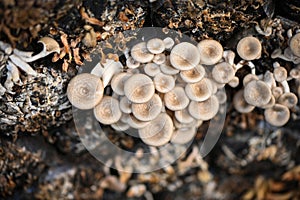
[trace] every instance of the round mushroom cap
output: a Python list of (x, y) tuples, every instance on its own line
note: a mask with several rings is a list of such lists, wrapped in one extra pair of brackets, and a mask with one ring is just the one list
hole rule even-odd
[(111, 124), (111, 126), (114, 130), (119, 131), (125, 131), (129, 129), (130, 127), (128, 124), (121, 121), (119, 121), (113, 124)]
[(193, 68), (200, 63), (200, 56), (198, 48), (194, 45), (190, 43), (186, 42), (183, 42), (178, 44), (171, 50), (170, 57), (170, 62), (174, 68), (181, 70), (188, 70)]
[(268, 104), (271, 99), (272, 93), (270, 87), (264, 82), (260, 80), (256, 81), (257, 80), (253, 80), (246, 85), (244, 89), (244, 95), (245, 101), (249, 104), (259, 107), (263, 106), (267, 104)]
[(200, 102), (192, 101), (191, 102), (189, 105), (188, 110), (191, 115), (192, 116), (197, 119), (205, 121), (208, 120), (212, 119), (218, 112), (219, 108), (219, 103), (217, 97), (214, 95), (208, 99), (204, 101)]
[(167, 93), (165, 94), (164, 99), (165, 106), (170, 110), (174, 111), (181, 110), (187, 107), (189, 103), (189, 100), (185, 93), (183, 88), (181, 87), (176, 86), (176, 87)]
[(121, 118), (122, 114), (121, 110), (120, 109), (118, 100), (115, 99), (115, 98), (108, 96), (104, 96), (100, 102), (94, 109), (94, 115), (99, 122), (103, 124), (107, 125), (115, 123)]
[(156, 94), (153, 95), (153, 96), (148, 102), (140, 104), (132, 104), (132, 112), (135, 117), (139, 120), (142, 121), (150, 121), (156, 118), (160, 113), (162, 109), (162, 102), (160, 97)]
[(198, 65), (194, 68), (189, 70), (185, 70), (180, 72), (180, 76), (182, 79), (183, 80), (188, 83), (195, 83), (199, 81), (204, 77), (206, 73), (204, 67), (202, 65)]
[(200, 41), (197, 46), (199, 50), (200, 54), (201, 63), (207, 65), (211, 65), (215, 64), (220, 60), (222, 59), (223, 53), (223, 48), (221, 44), (218, 41), (209, 39), (205, 39), (205, 40)]
[(154, 82), (155, 88), (158, 92), (165, 93), (166, 93), (172, 90), (175, 86), (175, 80), (172, 76), (163, 74), (164, 73), (158, 73), (154, 78)]
[(217, 98), (219, 102), (219, 104), (223, 104), (226, 103), (227, 99), (227, 96), (225, 90), (218, 90), (215, 94), (215, 95)]
[(42, 43), (46, 52), (52, 53), (53, 52), (60, 53), (60, 49), (59, 45), (57, 41), (50, 37), (45, 36), (47, 37), (41, 37), (43, 38), (39, 39), (38, 43)]
[(240, 84), (240, 80), (239, 79), (237, 76), (234, 76), (228, 83), (229, 86), (233, 88), (235, 88)]
[(170, 142), (176, 144), (186, 144), (192, 141), (197, 132), (197, 128), (195, 127), (187, 127), (185, 128), (180, 128), (175, 130), (173, 134)]
[(240, 57), (245, 60), (249, 60), (247, 61), (258, 59), (261, 55), (262, 48), (261, 43), (258, 39), (252, 36), (248, 36), (241, 39), (238, 43), (237, 48), (237, 52)]
[(203, 78), (202, 80), (196, 83), (188, 84), (186, 85), (185, 90), (186, 93), (189, 98), (194, 101), (204, 101), (208, 99), (213, 93), (214, 87), (212, 82), (207, 78)]
[(233, 101), (233, 105), (236, 110), (241, 113), (249, 113), (254, 110), (255, 106), (249, 104), (245, 101), (244, 96), (244, 90), (242, 89), (243, 90), (239, 90), (234, 96)]
[(153, 62), (159, 65), (165, 63), (167, 58), (166, 59), (166, 55), (162, 53), (160, 54), (156, 54), (153, 59)]
[(277, 82), (281, 82), (286, 80), (288, 75), (287, 70), (283, 67), (277, 67), (275, 68), (273, 74), (274, 72), (274, 77)]
[(225, 62), (221, 62), (223, 63), (219, 63), (214, 66), (212, 72), (212, 76), (215, 81), (219, 83), (223, 83), (223, 84), (227, 83), (231, 81), (235, 75), (235, 71), (232, 66), (229, 63)]
[(135, 129), (140, 129), (145, 127), (151, 122), (149, 121), (141, 121), (139, 120), (131, 114), (130, 114), (128, 118), (127, 122), (129, 126)]
[(146, 63), (152, 61), (152, 60), (154, 56), (153, 54), (149, 52), (146, 46), (146, 42), (141, 42), (133, 46), (131, 50), (131, 54), (132, 58), (138, 62), (142, 63)]
[(300, 33), (295, 34), (290, 40), (289, 43), (290, 48), (292, 52), (295, 56), (300, 57)]
[(292, 69), (291, 69), (290, 73), (289, 73), (292, 78), (295, 79), (300, 79), (300, 69), (298, 68), (294, 68)]
[(168, 37), (163, 40), (163, 41), (165, 45), (166, 50), (167, 49), (170, 49), (174, 46), (175, 42), (174, 41), (171, 37)]
[(132, 104), (129, 99), (125, 96), (123, 96), (120, 100), (119, 107), (120, 105), (120, 110), (124, 113), (128, 114), (132, 112), (131, 106)]
[(158, 38), (152, 38), (154, 39), (150, 39), (147, 43), (147, 47), (148, 51), (152, 53), (153, 54), (158, 54), (162, 53), (165, 49), (165, 45), (163, 41), (164, 40), (162, 40)]
[(158, 117), (153, 120), (145, 127), (141, 129), (139, 129), (139, 135), (142, 141), (146, 144), (152, 146), (160, 146), (164, 145), (170, 141), (173, 133), (173, 124), (172, 120), (169, 115), (165, 113), (161, 113)]
[(265, 118), (268, 123), (274, 126), (282, 126), (288, 122), (290, 117), (290, 112), (288, 108), (286, 106), (278, 104), (275, 104), (274, 106), (265, 110), (264, 113)]
[(135, 69), (139, 67), (140, 65), (140, 63), (131, 57), (128, 57), (126, 60), (126, 66), (130, 69)]
[(289, 108), (293, 108), (298, 102), (298, 98), (297, 97), (294, 93), (288, 92), (283, 94), (279, 97), (278, 102), (278, 103), (285, 106)]
[(279, 86), (275, 87), (274, 87), (271, 89), (272, 93), (272, 95), (276, 98), (274, 99), (278, 99), (284, 92), (282, 87), (277, 87)]
[(160, 65), (160, 69), (164, 74), (171, 75), (175, 75), (179, 73), (179, 70), (174, 68), (175, 67), (172, 67), (170, 63), (168, 61)]
[(159, 65), (155, 63), (147, 63), (144, 67), (144, 72), (149, 76), (153, 77), (159, 73), (161, 72), (160, 69)]
[(174, 112), (176, 120), (181, 123), (186, 123), (184, 124), (191, 123), (195, 120), (190, 114), (187, 109), (182, 109), (184, 110), (179, 110)]
[(143, 74), (135, 74), (128, 78), (124, 85), (124, 91), (125, 95), (131, 102), (136, 103), (144, 103), (150, 100), (154, 94), (155, 90), (154, 84), (152, 80), (147, 76)]
[(87, 73), (83, 73), (78, 75), (77, 75), (69, 82), (67, 90), (67, 94), (68, 98), (72, 105), (80, 109), (90, 109), (96, 106), (101, 100), (103, 96), (104, 90), (103, 84), (100, 78), (95, 75)]
[(248, 74), (244, 77), (243, 82), (243, 86), (245, 86), (250, 82), (254, 80), (259, 80), (259, 77), (258, 79), (257, 75), (250, 73), (252, 74)]
[(121, 73), (119, 73), (113, 76), (111, 83), (112, 90), (117, 94), (119, 95), (123, 95), (125, 94), (124, 91), (124, 84), (131, 75), (131, 74), (123, 72)]

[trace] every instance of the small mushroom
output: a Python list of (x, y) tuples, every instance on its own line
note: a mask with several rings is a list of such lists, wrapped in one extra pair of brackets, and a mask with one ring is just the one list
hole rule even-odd
[(131, 54), (132, 58), (138, 62), (143, 63), (151, 62), (154, 57), (154, 55), (147, 49), (146, 42), (141, 42), (133, 46), (131, 50)]
[(155, 63), (149, 62), (151, 63), (147, 63), (144, 67), (144, 72), (149, 76), (153, 77), (159, 73), (161, 72), (160, 69), (159, 65)]
[(288, 108), (286, 106), (278, 104), (275, 104), (274, 106), (265, 110), (264, 113), (265, 118), (268, 123), (274, 126), (278, 126), (277, 127), (285, 125), (289, 120), (290, 116), (290, 112)]
[(31, 66), (24, 61), (23, 56), (22, 59), (19, 57), (13, 54), (9, 56), (9, 58), (12, 62), (13, 63), (17, 66), (22, 70), (28, 74), (34, 76), (38, 75), (37, 74), (37, 73), (34, 69), (33, 70)]
[(274, 74), (271, 72), (267, 70), (263, 76), (263, 79), (266, 84), (272, 89), (274, 87), (276, 87), (276, 81), (274, 77)]
[(163, 41), (165, 45), (165, 48), (168, 49), (172, 49), (172, 47), (173, 47), (175, 43), (173, 39), (170, 37), (168, 37), (163, 40)]
[(189, 113), (187, 109), (181, 109), (183, 110), (179, 110), (174, 112), (176, 120), (181, 123), (186, 123), (184, 124), (191, 123), (195, 120)]
[(291, 109), (292, 108), (298, 103), (298, 99), (296, 95), (294, 93), (289, 92), (282, 94), (278, 99), (278, 103), (287, 107)]
[(130, 114), (132, 111), (131, 106), (132, 104), (129, 99), (125, 96), (123, 96), (120, 100), (119, 107), (120, 105), (120, 109), (123, 113)]
[(189, 103), (189, 100), (185, 93), (183, 88), (178, 86), (176, 86), (176, 87), (167, 93), (165, 94), (164, 99), (165, 106), (170, 110), (174, 111), (181, 110), (187, 107)]
[(196, 83), (187, 84), (185, 88), (185, 91), (187, 95), (191, 100), (196, 101), (204, 101), (208, 99), (213, 93), (213, 83), (207, 78), (203, 78), (202, 80)]
[(265, 105), (261, 106), (261, 108), (265, 109), (273, 107), (275, 105), (276, 101), (275, 97), (272, 95), (270, 101)]
[(154, 81), (155, 89), (160, 92), (162, 93), (166, 93), (172, 90), (175, 86), (175, 80), (172, 76), (163, 74), (164, 73), (159, 73), (154, 77)]
[(215, 64), (220, 60), (222, 59), (223, 53), (223, 48), (221, 44), (218, 41), (214, 40), (207, 39), (200, 41), (197, 46), (199, 50), (200, 54), (201, 63), (207, 65), (211, 65)]
[(99, 122), (106, 125), (114, 124), (114, 123), (118, 122), (122, 115), (122, 113), (120, 109), (118, 100), (109, 96), (104, 96), (98, 105), (95, 106), (94, 111), (94, 115)]
[(262, 49), (261, 42), (256, 38), (252, 36), (248, 36), (241, 39), (238, 43), (237, 48), (237, 52), (239, 56), (243, 59), (248, 61), (253, 60), (260, 58)]
[(86, 73), (81, 74), (77, 75), (69, 82), (67, 89), (67, 94), (68, 98), (72, 105), (80, 109), (90, 109), (96, 106), (101, 100), (103, 96), (104, 91), (104, 87), (102, 82), (100, 78), (94, 75)]
[(193, 68), (200, 63), (200, 56), (198, 48), (194, 45), (190, 43), (186, 42), (183, 42), (178, 44), (171, 50), (170, 57), (170, 62), (174, 68), (181, 70), (188, 70)]
[(126, 60), (126, 66), (130, 69), (135, 69), (139, 67), (140, 66), (140, 62), (137, 61), (131, 57), (128, 57)]
[(248, 74), (244, 77), (243, 82), (243, 86), (245, 86), (250, 82), (254, 80), (259, 80), (259, 77), (258, 79), (257, 75), (250, 73), (252, 74)]
[(158, 38), (152, 38), (154, 39), (150, 39), (147, 43), (147, 48), (150, 53), (154, 54), (158, 54), (162, 53), (165, 49), (165, 45), (163, 41), (164, 40), (162, 40)]
[(226, 50), (223, 52), (223, 56), (226, 62), (233, 66), (234, 65), (235, 53), (233, 51), (229, 50)]
[(179, 73), (179, 70), (174, 68), (173, 65), (172, 67), (168, 60), (167, 59), (167, 62), (164, 63), (160, 65), (160, 69), (164, 74), (171, 75), (175, 75)]
[(229, 86), (233, 88), (235, 88), (240, 84), (240, 80), (239, 79), (237, 76), (234, 76), (228, 83)]
[(212, 119), (218, 112), (219, 108), (219, 103), (217, 97), (214, 95), (212, 96), (206, 100), (201, 102), (191, 101), (191, 102), (188, 107), (188, 110), (191, 115), (192, 116), (197, 119), (205, 121), (208, 120)]
[(295, 34), (292, 38), (291, 38), (289, 42), (289, 46), (292, 52), (295, 56), (300, 57), (300, 33)]
[(125, 94), (124, 91), (124, 83), (129, 79), (127, 78), (131, 77), (131, 74), (130, 74), (123, 72), (121, 73), (119, 73), (113, 76), (111, 83), (112, 90), (117, 94), (119, 95), (123, 95)]
[(264, 82), (260, 80), (256, 81), (257, 80), (253, 80), (246, 85), (244, 89), (244, 97), (247, 103), (255, 106), (260, 107), (267, 104), (270, 100), (272, 95), (270, 87)]
[(165, 113), (161, 113), (158, 117), (153, 120), (145, 127), (141, 129), (139, 129), (139, 136), (144, 143), (151, 146), (160, 146), (164, 145), (170, 141), (173, 133), (173, 124), (172, 120), (169, 115)]
[(136, 118), (136, 116), (135, 118), (133, 114), (130, 114), (127, 120), (128, 125), (133, 128), (136, 129), (140, 129), (145, 127), (151, 122), (149, 121), (141, 121)]
[(180, 76), (182, 79), (183, 80), (188, 83), (194, 83), (198, 82), (204, 77), (206, 73), (204, 67), (202, 65), (198, 65), (194, 68), (189, 70), (185, 70), (180, 72)]
[(225, 62), (222, 62), (217, 64), (213, 67), (212, 74), (213, 79), (216, 81), (216, 82), (225, 84), (231, 81), (235, 75), (235, 71), (231, 65), (229, 63)]
[(160, 98), (157, 94), (154, 94), (152, 98), (147, 102), (145, 103), (137, 104), (133, 103), (132, 106), (132, 112), (133, 114), (138, 120), (143, 121), (150, 121), (156, 118), (160, 113), (162, 109), (162, 102)]
[(153, 62), (159, 65), (165, 63), (167, 58), (166, 59), (166, 55), (162, 53), (160, 54), (156, 54), (153, 59)]
[(114, 130), (119, 131), (125, 131), (129, 129), (131, 127), (127, 124), (129, 123), (125, 123), (121, 121), (119, 121), (113, 124), (111, 124), (111, 126)]
[(218, 90), (215, 94), (215, 95), (217, 98), (219, 102), (219, 104), (223, 104), (226, 103), (227, 99), (227, 96), (225, 90)]
[(150, 100), (154, 94), (155, 90), (154, 84), (152, 80), (147, 76), (143, 74), (134, 74), (128, 79), (127, 80), (124, 85), (124, 92), (126, 96), (131, 102), (136, 103), (144, 103)]
[(175, 130), (173, 134), (170, 142), (176, 144), (186, 144), (192, 141), (194, 138), (197, 132), (197, 129), (194, 127), (183, 127), (185, 128), (180, 128)]
[(283, 66), (282, 68), (278, 62), (274, 62), (276, 63), (273, 63), (274, 71), (273, 70), (274, 77), (277, 82), (282, 82), (286, 80), (288, 75), (287, 71)]
[(255, 106), (249, 104), (245, 101), (244, 96), (244, 90), (239, 90), (234, 96), (233, 101), (233, 105), (236, 110), (241, 113), (249, 113), (254, 110)]
[(284, 93), (284, 92), (282, 88), (277, 86), (277, 87), (272, 88), (271, 92), (272, 90), (272, 94), (276, 100), (277, 99)]

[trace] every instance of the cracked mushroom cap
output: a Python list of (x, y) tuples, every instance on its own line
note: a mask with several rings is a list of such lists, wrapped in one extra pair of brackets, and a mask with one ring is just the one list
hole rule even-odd
[(195, 127), (185, 127), (183, 128), (175, 129), (174, 133), (173, 134), (170, 142), (176, 144), (186, 144), (192, 141), (197, 132), (197, 128)]
[(297, 97), (294, 93), (288, 92), (283, 94), (279, 97), (278, 102), (278, 103), (285, 106), (289, 108), (293, 108), (298, 102), (298, 98)]
[(139, 136), (144, 143), (151, 146), (160, 146), (164, 145), (170, 141), (173, 133), (173, 128), (174, 128), (172, 120), (169, 115), (165, 113), (161, 113), (158, 117), (153, 120), (145, 127), (141, 129), (139, 129)]
[(121, 73), (119, 73), (113, 76), (111, 83), (112, 90), (117, 94), (119, 95), (123, 95), (125, 94), (124, 91), (124, 84), (131, 75), (132, 74), (130, 74), (123, 72)]
[(116, 123), (121, 118), (122, 114), (121, 110), (120, 109), (118, 100), (110, 96), (104, 96), (100, 102), (94, 109), (94, 115), (99, 122), (103, 124), (108, 125)]
[(217, 97), (214, 95), (208, 99), (204, 101), (200, 102), (192, 101), (191, 102), (189, 105), (188, 110), (192, 117), (196, 118), (196, 119), (205, 121), (208, 120), (212, 119), (218, 112), (219, 108), (219, 103)]
[(221, 62), (223, 63), (219, 63), (214, 66), (212, 72), (212, 76), (213, 78), (216, 82), (224, 84), (230, 82), (233, 78), (235, 75), (235, 71), (232, 66), (229, 63), (225, 62)]
[(244, 97), (247, 103), (255, 106), (260, 107), (265, 105), (268, 104), (271, 99), (272, 93), (270, 87), (264, 82), (260, 80), (256, 81), (257, 80), (253, 80), (246, 85), (244, 89)]
[(216, 64), (218, 61), (222, 59), (223, 53), (223, 48), (221, 44), (218, 41), (209, 39), (205, 39), (205, 40), (200, 41), (197, 46), (199, 50), (200, 54), (201, 64), (210, 65)]
[(196, 83), (187, 84), (185, 88), (185, 91), (187, 95), (191, 100), (196, 101), (204, 101), (208, 99), (213, 93), (214, 87), (212, 82), (207, 78), (203, 78), (202, 80)]
[(268, 108), (264, 111), (264, 115), (267, 122), (272, 125), (275, 126), (282, 126), (286, 124), (289, 120), (290, 116), (290, 112), (288, 108), (286, 106), (278, 104), (275, 104), (273, 107), (269, 108)]
[(180, 72), (180, 76), (182, 79), (183, 80), (188, 83), (195, 83), (199, 81), (204, 77), (206, 73), (204, 67), (202, 65), (198, 65), (194, 68), (189, 70), (185, 70)]
[(90, 109), (95, 107), (101, 100), (103, 96), (104, 90), (103, 84), (100, 78), (94, 75), (88, 73), (84, 73), (82, 74), (76, 75), (69, 83), (67, 89), (67, 94), (68, 98), (72, 105), (80, 109)]
[(183, 42), (178, 44), (171, 50), (170, 57), (170, 62), (173, 67), (179, 70), (188, 70), (193, 68), (200, 63), (200, 56), (198, 48), (194, 45), (190, 43), (186, 42)]
[(163, 41), (164, 40), (162, 40), (158, 38), (152, 38), (154, 39), (150, 39), (147, 43), (147, 48), (150, 53), (154, 54), (158, 54), (162, 53), (165, 49), (165, 45)]
[(254, 110), (255, 106), (249, 104), (245, 101), (244, 96), (244, 90), (242, 89), (243, 90), (239, 90), (234, 96), (233, 101), (233, 105), (236, 110), (241, 113), (249, 113)]
[(250, 61), (250, 60), (254, 60), (260, 58), (261, 54), (262, 48), (261, 42), (256, 38), (252, 36), (247, 36), (249, 37), (245, 37), (240, 40), (237, 45), (237, 52), (238, 54), (242, 59)]
[(166, 93), (172, 90), (175, 86), (175, 78), (174, 80), (173, 76), (164, 74), (162, 73), (158, 73), (154, 78), (154, 82), (155, 88), (158, 92), (165, 93)]
[(133, 46), (131, 50), (131, 54), (132, 58), (138, 62), (143, 63), (151, 62), (154, 57), (154, 55), (150, 52), (148, 50), (146, 46), (146, 42), (141, 42)]
[(170, 110), (174, 111), (181, 110), (187, 107), (189, 103), (189, 100), (185, 93), (184, 89), (181, 87), (178, 86), (176, 87), (167, 93), (165, 94), (164, 99), (165, 106)]
[(47, 37), (42, 37), (38, 42), (38, 43), (42, 43), (44, 47), (44, 50), (49, 53), (49, 54), (53, 52), (60, 53), (60, 49), (59, 45), (57, 41), (50, 37), (49, 37), (45, 36)]
[(136, 103), (144, 103), (150, 100), (154, 94), (155, 90), (154, 84), (152, 80), (147, 76), (143, 74), (134, 74), (128, 79), (127, 80), (124, 85), (124, 91), (125, 95), (131, 102)]
[(161, 72), (160, 69), (159, 65), (155, 63), (147, 63), (144, 67), (144, 72), (149, 76), (153, 77), (159, 73)]
[(291, 50), (293, 54), (297, 56), (298, 57), (300, 57), (300, 33), (295, 34), (291, 39), (290, 38), (289, 45)]
[(162, 102), (160, 97), (156, 94), (153, 95), (153, 96), (148, 102), (139, 104), (132, 104), (132, 112), (133, 114), (138, 120), (143, 121), (150, 121), (156, 118), (160, 113), (162, 109)]
[(276, 67), (274, 70), (273, 75), (274, 73), (274, 77), (277, 82), (281, 82), (286, 80), (288, 76), (287, 70), (283, 67)]

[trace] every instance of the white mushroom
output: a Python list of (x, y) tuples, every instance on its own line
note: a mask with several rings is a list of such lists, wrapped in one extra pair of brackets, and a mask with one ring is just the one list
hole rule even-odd
[(165, 93), (166, 93), (172, 90), (175, 86), (175, 80), (172, 76), (163, 74), (164, 73), (158, 73), (154, 78), (154, 82), (155, 88), (158, 92)]
[(213, 93), (213, 83), (207, 78), (203, 78), (202, 80), (196, 83), (187, 84), (185, 88), (186, 95), (192, 100), (195, 101), (204, 101), (208, 99)]
[(122, 113), (120, 109), (118, 100), (109, 96), (104, 96), (98, 105), (95, 106), (94, 111), (94, 115), (97, 120), (98, 121), (103, 124), (108, 125), (118, 122), (122, 115)]
[(257, 81), (253, 80), (246, 85), (244, 91), (244, 97), (247, 103), (258, 107), (265, 105), (271, 100), (271, 97), (272, 95), (270, 87), (264, 82), (260, 80)]
[(146, 46), (146, 42), (141, 42), (133, 46), (131, 50), (131, 54), (132, 58), (138, 62), (142, 63), (146, 63), (152, 61), (152, 60), (154, 56), (152, 53), (150, 53)]
[(225, 62), (223, 62), (216, 64), (213, 68), (212, 72), (212, 76), (215, 81), (219, 83), (225, 84), (231, 81), (235, 75), (235, 71), (231, 65), (229, 63)]
[(273, 107), (269, 108), (264, 111), (264, 115), (267, 122), (274, 126), (282, 126), (287, 123), (290, 117), (290, 113), (289, 109), (285, 106), (279, 104), (275, 104)]
[(144, 72), (149, 76), (153, 77), (159, 73), (160, 73), (160, 68), (158, 64), (154, 63), (150, 62), (152, 63), (147, 63), (144, 67)]
[(238, 43), (237, 48), (237, 52), (241, 58), (248, 61), (253, 60), (260, 58), (262, 49), (261, 42), (256, 38), (252, 36), (248, 36), (241, 39)]
[(249, 113), (254, 110), (255, 106), (249, 104), (245, 101), (244, 96), (244, 90), (240, 90), (234, 95), (233, 102), (234, 107), (238, 112), (243, 113)]
[(210, 65), (216, 64), (222, 58), (223, 54), (223, 48), (221, 44), (218, 41), (214, 40), (207, 39), (200, 41), (197, 46), (199, 50), (200, 54), (201, 64)]
[(173, 47), (175, 43), (173, 39), (170, 37), (168, 37), (163, 40), (163, 41), (165, 45), (165, 48), (168, 49), (172, 49), (172, 47)]
[(143, 121), (150, 121), (156, 118), (160, 113), (162, 109), (162, 102), (160, 98), (157, 94), (154, 94), (153, 96), (148, 102), (139, 104), (133, 103), (132, 106), (132, 112), (133, 114), (138, 120)]
[(154, 39), (150, 39), (147, 43), (147, 47), (148, 51), (154, 54), (158, 54), (162, 53), (165, 49), (165, 45), (163, 41), (164, 40), (162, 40), (158, 38), (152, 38)]
[(127, 73), (123, 72), (121, 73), (119, 73), (113, 76), (111, 83), (112, 90), (117, 94), (119, 95), (123, 95), (125, 94), (124, 91), (124, 84), (128, 79), (128, 78), (132, 75)]
[(184, 128), (180, 128), (175, 130), (173, 134), (170, 142), (176, 144), (186, 144), (192, 141), (194, 138), (197, 132), (197, 129), (194, 127), (188, 127)]
[(165, 94), (164, 99), (165, 106), (170, 110), (174, 111), (179, 110), (181, 110), (187, 107), (189, 103), (189, 100), (185, 93), (183, 88), (178, 86), (176, 87), (167, 93)]
[(205, 121), (208, 120), (212, 119), (218, 112), (219, 108), (219, 103), (217, 97), (214, 95), (208, 99), (204, 101), (200, 102), (192, 101), (191, 102), (188, 107), (188, 110), (189, 112), (194, 118)]
[(129, 99), (125, 96), (123, 96), (120, 100), (119, 107), (120, 105), (120, 109), (123, 113), (130, 114), (132, 111), (131, 106), (132, 104)]
[(182, 79), (183, 80), (188, 83), (195, 83), (200, 81), (204, 77), (206, 73), (204, 67), (202, 65), (198, 65), (194, 68), (189, 70), (185, 70), (180, 72), (180, 76)]

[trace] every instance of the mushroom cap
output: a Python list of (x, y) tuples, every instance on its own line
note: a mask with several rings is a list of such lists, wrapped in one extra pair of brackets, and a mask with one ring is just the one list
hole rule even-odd
[(117, 94), (119, 95), (123, 95), (125, 94), (124, 91), (124, 84), (131, 75), (131, 74), (123, 72), (121, 73), (119, 73), (113, 76), (111, 83), (112, 90)]
[(163, 41), (165, 45), (166, 50), (167, 49), (170, 49), (174, 46), (175, 42), (174, 41), (171, 37), (168, 37), (163, 40)]
[(155, 91), (155, 89), (153, 81), (147, 76), (143, 74), (135, 74), (128, 78), (124, 85), (124, 91), (125, 95), (131, 102), (136, 103), (144, 103), (150, 100), (152, 97)]
[(156, 118), (160, 113), (162, 109), (162, 102), (160, 97), (156, 94), (154, 94), (152, 98), (147, 102), (145, 103), (137, 104), (133, 103), (132, 106), (132, 112), (133, 114), (138, 120), (143, 121), (150, 121)]
[(171, 75), (167, 75), (162, 73), (158, 73), (154, 78), (154, 82), (155, 88), (158, 92), (165, 93), (166, 93), (172, 90), (175, 86), (175, 80)]
[(193, 139), (197, 132), (197, 128), (195, 127), (187, 127), (183, 128), (180, 128), (175, 130), (173, 134), (170, 142), (176, 144), (185, 144), (189, 143)]
[(194, 68), (189, 70), (185, 70), (180, 72), (180, 76), (182, 79), (183, 80), (188, 83), (195, 83), (199, 81), (204, 77), (206, 73), (204, 67), (202, 65), (198, 65)]
[(268, 108), (264, 111), (264, 115), (267, 122), (272, 125), (275, 126), (282, 126), (287, 123), (290, 117), (290, 112), (288, 108), (286, 106), (278, 104), (275, 104), (273, 107), (269, 108)]
[(44, 51), (45, 50), (50, 53), (54, 52), (59, 53), (60, 53), (60, 49), (59, 45), (57, 41), (50, 37), (46, 37), (48, 36), (45, 37), (41, 37), (43, 38), (39, 39), (38, 43), (42, 43), (44, 47)]
[(278, 99), (284, 92), (282, 87), (277, 87), (279, 86), (275, 87), (274, 87), (271, 89), (272, 93), (272, 95), (276, 98), (274, 99)]
[(249, 37), (245, 37), (240, 40), (237, 45), (237, 52), (240, 57), (245, 60), (249, 60), (247, 61), (258, 59), (261, 55), (262, 48), (261, 43), (258, 39), (252, 36), (247, 36)]
[(94, 75), (87, 73), (81, 73), (83, 74), (76, 75), (69, 83), (67, 89), (67, 94), (68, 98), (72, 105), (80, 109), (90, 109), (96, 106), (101, 100), (103, 96), (104, 90), (103, 84), (100, 78)]
[(188, 70), (193, 68), (200, 63), (200, 56), (198, 48), (194, 45), (190, 43), (186, 42), (183, 42), (178, 44), (171, 50), (170, 57), (170, 62), (174, 68), (181, 70)]
[(185, 93), (183, 88), (181, 87), (176, 86), (176, 87), (172, 89), (172, 90), (165, 94), (164, 99), (165, 106), (170, 110), (174, 111), (181, 110), (187, 107), (189, 103), (189, 100)]
[(240, 81), (238, 77), (236, 76), (234, 76), (228, 83), (229, 86), (233, 88), (235, 88), (239, 85)]
[(153, 54), (149, 52), (146, 46), (146, 42), (141, 42), (133, 46), (131, 50), (131, 54), (132, 58), (138, 62), (142, 63), (146, 63), (152, 61), (152, 60), (154, 56)]
[(179, 73), (179, 70), (174, 68), (168, 61), (167, 59), (167, 62), (164, 63), (160, 65), (160, 69), (164, 74), (171, 75), (175, 75)]
[(211, 65), (215, 64), (220, 60), (222, 59), (223, 53), (223, 48), (221, 44), (218, 41), (209, 39), (205, 39), (205, 40), (200, 41), (197, 46), (199, 50), (200, 54), (201, 63), (207, 65)]
[(135, 129), (140, 129), (145, 127), (151, 122), (149, 121), (141, 121), (137, 119), (137, 118), (132, 115), (134, 114), (130, 114), (128, 118), (127, 122), (129, 126)]
[(274, 77), (277, 82), (281, 82), (287, 79), (288, 74), (286, 69), (283, 67), (276, 67), (274, 70), (273, 75), (274, 73)]
[(160, 146), (164, 145), (170, 141), (173, 133), (173, 124), (172, 120), (169, 115), (165, 113), (161, 113), (145, 127), (141, 129), (139, 129), (139, 135), (142, 141), (146, 144), (152, 146)]
[(191, 102), (189, 105), (188, 110), (191, 115), (192, 116), (197, 119), (205, 121), (208, 120), (212, 119), (218, 112), (219, 108), (219, 103), (217, 97), (214, 95), (208, 99), (204, 101), (200, 102), (192, 101)]
[(167, 58), (166, 59), (166, 55), (162, 53), (160, 54), (156, 54), (153, 59), (153, 62), (159, 65), (165, 63)]
[(300, 79), (300, 70), (298, 68), (294, 68), (292, 69), (291, 69), (290, 73), (289, 73), (292, 78), (295, 79)]
[(300, 57), (300, 33), (295, 34), (290, 40), (289, 43), (290, 48), (292, 52), (295, 56)]
[(106, 125), (115, 123), (121, 118), (122, 114), (121, 110), (120, 109), (118, 100), (115, 99), (115, 98), (108, 96), (104, 96), (100, 102), (94, 109), (94, 115), (99, 122)]
[(227, 96), (225, 90), (218, 90), (215, 94), (215, 95), (217, 98), (219, 102), (219, 104), (223, 104), (226, 103), (227, 99)]
[(212, 72), (212, 76), (215, 81), (219, 83), (223, 83), (223, 84), (227, 83), (231, 81), (235, 75), (235, 71), (231, 65), (229, 63), (225, 62), (223, 62), (216, 64), (213, 68)]
[(265, 105), (261, 106), (261, 108), (266, 109), (274, 106), (276, 102), (276, 100), (274, 96), (272, 94), (270, 101)]
[(285, 106), (289, 108), (293, 108), (298, 102), (298, 98), (297, 97), (294, 93), (288, 92), (283, 94), (279, 97), (278, 102), (278, 103)]
[(119, 131), (124, 131), (129, 129), (130, 127), (128, 124), (121, 121), (119, 121), (113, 124), (111, 124), (111, 126), (114, 130)]
[(152, 53), (153, 54), (158, 54), (162, 53), (165, 49), (165, 45), (163, 41), (164, 40), (162, 40), (158, 38), (152, 38), (154, 39), (150, 39), (147, 43), (147, 47), (148, 51)]
[(178, 122), (188, 124), (186, 123), (191, 123), (195, 120), (190, 114), (187, 109), (183, 109), (181, 110), (175, 111), (174, 113), (175, 117)]
[(245, 101), (244, 96), (244, 90), (242, 89), (243, 90), (239, 90), (234, 96), (233, 101), (233, 105), (236, 110), (241, 113), (249, 113), (254, 110), (255, 106), (249, 104)]
[(110, 59), (106, 59), (106, 62), (103, 64), (104, 68), (102, 74), (102, 78), (104, 87), (106, 87), (111, 81), (112, 77), (116, 74), (121, 72), (123, 68), (123, 67), (122, 63), (118, 61), (118, 62), (115, 61)]
[(257, 80), (253, 80), (246, 85), (244, 89), (244, 95), (245, 101), (249, 104), (259, 107), (260, 107), (267, 104), (270, 100), (272, 95), (270, 87), (264, 82), (260, 80), (256, 81)]
[(185, 88), (185, 91), (187, 95), (191, 100), (196, 101), (204, 101), (208, 99), (213, 93), (213, 83), (207, 78), (203, 78), (202, 80), (196, 83), (187, 84)]
[(154, 63), (150, 62), (152, 63), (147, 63), (144, 67), (144, 72), (149, 76), (153, 77), (159, 73), (161, 72), (160, 69), (159, 65), (155, 63)]
[(123, 96), (120, 100), (119, 107), (120, 105), (120, 110), (124, 113), (128, 114), (132, 112), (131, 106), (132, 104), (129, 99), (125, 96)]
[(251, 73), (249, 74), (248, 74), (244, 77), (243, 82), (243, 86), (245, 86), (250, 82), (254, 80), (259, 80), (259, 77), (258, 79), (257, 75)]
[(135, 69), (139, 67), (140, 66), (140, 62), (136, 61), (133, 57), (128, 57), (126, 60), (126, 66), (130, 69)]

